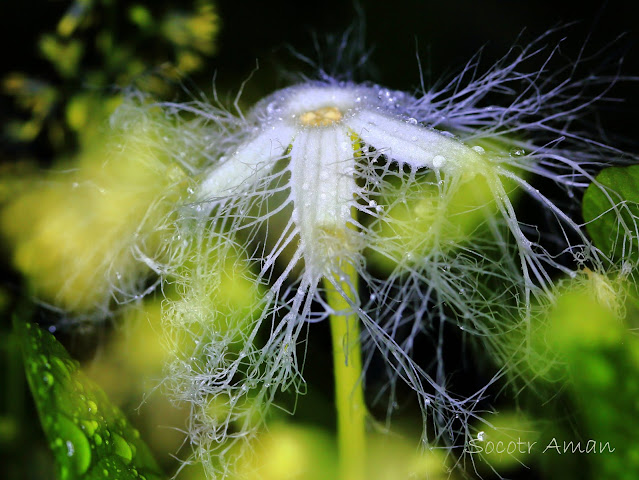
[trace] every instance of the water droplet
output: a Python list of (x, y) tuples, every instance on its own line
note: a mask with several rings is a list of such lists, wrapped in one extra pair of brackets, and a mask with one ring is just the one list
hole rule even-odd
[(376, 294), (372, 293), (371, 293), (369, 297), (370, 301), (375, 301), (377, 297)]
[(408, 119), (408, 123), (413, 125), (417, 125), (418, 122), (417, 119), (411, 117), (411, 118)]
[(479, 154), (483, 154), (485, 153), (485, 149), (483, 147), (479, 146), (473, 146), (472, 149), (473, 150), (477, 153)]
[(67, 457), (73, 457), (72, 464), (73, 462), (75, 472), (80, 475), (86, 472), (90, 465), (91, 461), (91, 448), (88, 440), (84, 433), (70, 420), (60, 415), (57, 419), (57, 428), (65, 444)]
[(99, 425), (97, 421), (93, 420), (88, 420), (90, 421), (83, 421), (82, 420), (81, 425), (84, 430), (88, 435), (93, 436)]
[(434, 168), (438, 169), (446, 163), (446, 158), (440, 155), (436, 155), (432, 160), (433, 169)]
[(479, 431), (477, 435), (477, 439), (480, 441), (484, 441), (485, 437), (485, 432), (483, 431)]
[(113, 439), (114, 452), (124, 460), (126, 464), (130, 463), (133, 457), (133, 452), (130, 445), (125, 439), (115, 433), (112, 435)]
[(369, 202), (369, 206), (371, 207), (375, 207), (377, 206), (377, 202), (374, 200), (370, 200)]
[(520, 156), (525, 155), (526, 151), (522, 148), (514, 148), (510, 151), (510, 155), (513, 156)]
[(94, 401), (88, 400), (87, 403), (87, 405), (89, 413), (96, 414), (98, 410), (98, 408)]
[(43, 375), (42, 380), (45, 385), (49, 388), (53, 385), (54, 381), (54, 378), (52, 374), (47, 372), (46, 371)]

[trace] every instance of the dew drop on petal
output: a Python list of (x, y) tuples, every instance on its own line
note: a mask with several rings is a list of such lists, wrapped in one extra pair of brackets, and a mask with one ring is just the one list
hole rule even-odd
[(438, 132), (445, 137), (451, 138), (455, 138), (456, 137), (455, 134), (452, 133), (444, 130)]
[(472, 149), (473, 150), (477, 153), (479, 154), (483, 154), (485, 153), (485, 149), (483, 147), (479, 146), (473, 146)]
[(446, 162), (446, 158), (440, 155), (437, 155), (433, 158), (432, 163), (434, 168), (441, 168)]

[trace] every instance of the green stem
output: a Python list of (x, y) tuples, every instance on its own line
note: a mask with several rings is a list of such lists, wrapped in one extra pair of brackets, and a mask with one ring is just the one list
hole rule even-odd
[(340, 280), (341, 292), (337, 291), (329, 281), (324, 280), (327, 302), (336, 313), (330, 316), (330, 322), (333, 350), (333, 358), (335, 385), (335, 394), (340, 472), (339, 480), (365, 480), (366, 460), (365, 422), (367, 413), (363, 393), (363, 382), (358, 317), (353, 311), (352, 305), (344, 298), (344, 294), (355, 303), (355, 296), (352, 289), (357, 289), (357, 273), (352, 265), (346, 263), (343, 267), (347, 280)]

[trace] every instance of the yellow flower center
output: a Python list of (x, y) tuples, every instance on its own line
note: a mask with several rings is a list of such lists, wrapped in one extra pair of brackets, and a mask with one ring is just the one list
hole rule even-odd
[(303, 113), (300, 117), (301, 124), (305, 126), (328, 126), (338, 122), (342, 119), (343, 116), (341, 111), (333, 106), (325, 107), (315, 110)]

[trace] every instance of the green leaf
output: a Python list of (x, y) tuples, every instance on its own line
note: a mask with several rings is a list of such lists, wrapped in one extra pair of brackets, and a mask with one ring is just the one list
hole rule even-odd
[(588, 187), (584, 195), (582, 208), (587, 230), (597, 247), (607, 254), (618, 260), (622, 259), (637, 262), (639, 257), (637, 230), (639, 221), (639, 164), (627, 167), (613, 167), (605, 169), (597, 175), (595, 182)]
[(149, 449), (139, 437), (139, 432), (132, 427), (119, 409), (110, 403), (103, 391), (80, 371), (78, 362), (74, 361), (54, 336), (33, 324), (19, 320), (16, 315), (13, 324), (22, 348), (27, 379), (35, 402), (44, 431), (54, 455), (58, 469), (59, 480), (84, 479), (123, 479), (157, 480), (164, 478)]

